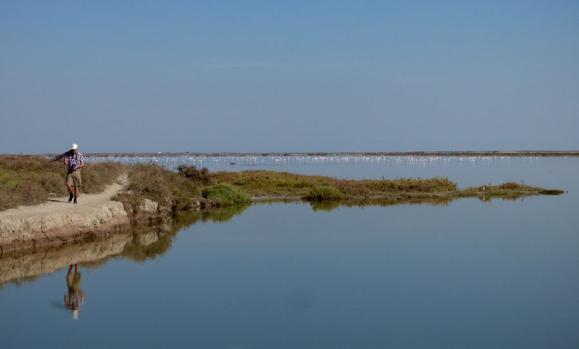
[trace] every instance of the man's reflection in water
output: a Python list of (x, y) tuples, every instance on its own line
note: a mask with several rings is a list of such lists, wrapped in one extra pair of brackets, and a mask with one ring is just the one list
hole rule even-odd
[(78, 314), (80, 305), (84, 304), (85, 295), (81, 288), (81, 281), (82, 276), (78, 269), (78, 264), (70, 264), (66, 277), (68, 292), (64, 297), (64, 303), (65, 307), (71, 310), (74, 320), (78, 319)]

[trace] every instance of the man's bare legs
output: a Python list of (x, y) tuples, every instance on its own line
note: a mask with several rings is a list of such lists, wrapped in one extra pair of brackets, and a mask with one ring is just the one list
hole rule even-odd
[(67, 184), (67, 188), (69, 192), (70, 196), (68, 201), (71, 202), (74, 197), (74, 201), (76, 204), (76, 199), (78, 198), (80, 194), (80, 190), (79, 186), (75, 185), (69, 186)]
[(75, 190), (74, 186), (70, 186), (69, 185), (65, 186), (67, 187), (69, 194), (69, 198), (68, 202), (71, 202), (75, 194)]
[(74, 273), (77, 274), (78, 272), (78, 264), (74, 263), (76, 264), (70, 264), (69, 267), (67, 274), (69, 274), (73, 271), (72, 270), (74, 266)]

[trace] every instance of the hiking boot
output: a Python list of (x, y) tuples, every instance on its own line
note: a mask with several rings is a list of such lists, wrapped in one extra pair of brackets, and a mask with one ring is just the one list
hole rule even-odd
[(73, 199), (74, 195), (71, 193), (70, 192), (68, 202), (70, 203)]
[(77, 197), (74, 197), (74, 204), (75, 204), (79, 203), (77, 201)]

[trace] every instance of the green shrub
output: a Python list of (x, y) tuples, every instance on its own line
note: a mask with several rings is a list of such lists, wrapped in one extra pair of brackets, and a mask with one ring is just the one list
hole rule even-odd
[(239, 190), (232, 186), (223, 184), (219, 184), (205, 188), (202, 192), (202, 196), (215, 202), (219, 206), (227, 206), (242, 205), (247, 204), (252, 200), (246, 195), (241, 193)]
[(310, 201), (321, 201), (338, 200), (342, 198), (341, 192), (336, 188), (331, 186), (325, 185), (321, 185), (319, 186), (315, 186), (305, 198)]

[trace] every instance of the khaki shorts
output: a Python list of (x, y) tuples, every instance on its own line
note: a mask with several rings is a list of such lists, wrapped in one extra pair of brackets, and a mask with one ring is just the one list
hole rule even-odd
[(68, 187), (73, 186), (80, 187), (82, 184), (81, 174), (79, 170), (69, 172), (66, 177), (66, 181), (65, 182)]

